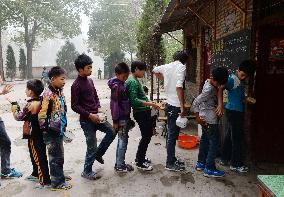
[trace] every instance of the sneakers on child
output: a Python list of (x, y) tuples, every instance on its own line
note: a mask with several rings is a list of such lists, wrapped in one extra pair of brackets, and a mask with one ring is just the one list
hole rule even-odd
[[(147, 164), (151, 164), (152, 163), (151, 159), (150, 159), (146, 157), (145, 156), (144, 162), (149, 163)], [(135, 164), (139, 163), (138, 162), (137, 158), (136, 160), (135, 158)]]
[(249, 169), (247, 166), (243, 166), (237, 167), (230, 166), (230, 170), (236, 172), (242, 173), (246, 173), (250, 170)]
[(133, 171), (134, 169), (131, 165), (127, 164), (123, 165), (119, 167), (116, 166), (114, 167), (116, 172), (123, 173), (125, 173)]
[(9, 174), (1, 174), (1, 178), (3, 179), (8, 178), (18, 178), (23, 176), (23, 173), (22, 173), (18, 171), (13, 168), (11, 169)]
[(175, 162), (174, 164), (170, 165), (167, 164), (165, 168), (165, 169), (169, 171), (173, 171), (178, 172), (186, 170), (184, 169), (186, 168), (181, 166), (177, 163), (179, 162)]
[(152, 171), (153, 169), (153, 168), (149, 163), (145, 162), (141, 164), (138, 163), (136, 164), (137, 168), (142, 170), (145, 171)]
[(39, 181), (38, 177), (32, 176), (34, 175), (30, 175), (26, 177), (25, 180), (34, 182), (38, 182)]
[(212, 177), (216, 178), (223, 177), (225, 174), (225, 172), (220, 170), (214, 169), (215, 170), (211, 170), (206, 168), (204, 170), (204, 176), (207, 177)]
[(197, 162), (195, 166), (195, 169), (198, 171), (203, 171), (205, 169), (205, 165), (199, 162)]
[(70, 183), (66, 182), (64, 183), (63, 183), (55, 187), (52, 187), (51, 190), (54, 191), (64, 190), (68, 190), (72, 188), (72, 185)]
[(93, 172), (88, 173), (84, 172), (82, 172), (81, 177), (91, 180), (96, 180), (102, 177), (100, 176), (96, 173), (92, 171)]
[(175, 162), (182, 167), (186, 168), (185, 167), (185, 162), (179, 159), (175, 158)]
[(219, 164), (223, 166), (228, 166), (229, 164), (229, 162), (225, 160), (221, 160), (220, 159)]

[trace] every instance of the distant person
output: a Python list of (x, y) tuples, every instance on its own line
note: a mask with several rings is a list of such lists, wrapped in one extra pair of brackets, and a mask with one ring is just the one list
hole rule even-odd
[[(18, 178), (22, 176), (23, 174), (15, 169), (10, 167), (10, 161), (11, 147), (11, 143), (10, 139), (7, 134), (3, 120), (0, 117), (0, 144), (1, 164), (1, 178), (3, 179), (8, 178), (6, 179), (13, 178)], [(12, 87), (11, 85), (7, 85), (0, 91), (0, 95), (4, 95), (9, 93), (12, 89)], [(0, 80), (0, 84), (4, 83), (3, 82), (1, 78)], [(0, 184), (1, 186), (1, 182)]]
[(128, 94), (133, 111), (134, 118), (138, 124), (140, 129), (142, 138), (139, 143), (135, 161), (137, 168), (145, 171), (149, 171), (153, 170), (150, 159), (146, 158), (146, 153), (153, 134), (153, 127), (152, 129), (153, 124), (151, 116), (151, 107), (156, 108), (154, 109), (159, 109), (159, 107), (156, 103), (149, 101), (145, 93), (141, 84), (138, 79), (143, 78), (147, 68), (147, 64), (139, 61), (134, 61), (131, 65), (131, 71), (132, 75), (128, 77), (126, 82), (126, 86), (128, 90)]
[[(85, 54), (82, 54), (77, 57), (75, 61), (75, 67), (78, 72), (78, 76), (71, 86), (71, 109), (80, 115), (80, 124), (82, 129), (83, 129), (86, 140), (87, 148), (85, 160), (84, 169), (81, 175), (84, 178), (91, 180), (95, 180), (101, 177), (92, 169), (95, 160), (102, 164), (104, 164), (103, 156), (106, 152), (110, 145), (116, 137), (116, 133), (111, 125), (108, 121), (104, 121), (99, 115), (99, 111), (101, 107), (97, 92), (92, 79), (88, 77), (92, 74), (92, 64), (93, 62), (91, 58)], [(96, 131), (98, 130), (106, 134), (97, 148), (97, 144)]]
[(185, 64), (186, 64), (189, 56), (186, 52), (182, 51), (177, 51), (173, 56), (174, 61), (168, 64), (162, 65), (154, 68), (153, 72), (159, 79), (164, 80), (166, 96), (167, 100), (166, 101), (166, 112), (168, 121), (167, 124), (168, 130), (166, 143), (167, 145), (167, 153), (166, 170), (172, 171), (176, 171), (176, 172), (185, 170), (185, 162), (180, 160), (176, 158), (175, 151), (176, 141), (179, 135), (180, 129), (176, 124), (176, 121), (180, 115), (183, 118), (185, 109), (184, 86), (185, 76), (186, 72), (186, 68)]
[(195, 168), (198, 171), (203, 171), (205, 177), (223, 177), (225, 174), (225, 172), (217, 169), (215, 165), (215, 161), (219, 147), (219, 137), (218, 120), (218, 116), (216, 112), (218, 101), (217, 95), (219, 87), (227, 83), (228, 77), (228, 70), (223, 67), (219, 67), (212, 70), (211, 77), (206, 81), (204, 85), (201, 93), (194, 101), (192, 107), (196, 115), (196, 119), (198, 123), (202, 126), (202, 136), (201, 136), (199, 149), (198, 158)]
[(101, 80), (101, 77), (102, 71), (99, 67), (98, 72), (98, 79)]
[(46, 67), (43, 67), (42, 75), (41, 79), (44, 85), (45, 86), (49, 85), (50, 81), (48, 76), (48, 72), (49, 72)]
[(118, 134), (118, 141), (116, 155), (115, 171), (124, 173), (129, 172), (135, 170), (130, 164), (126, 164), (125, 160), (125, 156), (127, 148), (129, 135), (128, 135), (130, 128), (131, 121), (130, 116), (131, 111), (130, 102), (127, 94), (127, 90), (125, 86), (125, 82), (129, 76), (130, 70), (126, 63), (122, 62), (115, 67), (115, 71), (116, 77), (114, 77), (108, 81), (108, 85), (111, 90), (111, 100), (110, 105), (111, 113), (113, 121), (113, 127)]
[(20, 121), (24, 121), (23, 128), (23, 139), (28, 139), (28, 146), (33, 169), (32, 173), (25, 180), (38, 182), (40, 183), (39, 187), (49, 186), (51, 183), (47, 158), (46, 151), (46, 146), (43, 140), (43, 136), (39, 126), (38, 117), (38, 113), (41, 107), (41, 100), (40, 96), (44, 89), (44, 85), (39, 79), (28, 80), (26, 87), (26, 96), (30, 98), (25, 105), (22, 110), (17, 102), (12, 102), (12, 110), (15, 120)]
[(231, 171), (243, 173), (248, 172), (249, 168), (244, 165), (242, 152), (243, 148), (244, 140), (244, 105), (243, 103), (245, 99), (245, 87), (243, 81), (247, 78), (253, 76), (256, 67), (255, 63), (251, 60), (246, 60), (241, 63), (238, 68), (235, 74), (231, 74), (225, 87), (228, 93), (228, 101), (225, 106), (227, 119), (228, 123), (228, 129), (225, 134), (223, 150), (221, 158), (220, 164), (226, 166), (230, 163), (230, 169)]

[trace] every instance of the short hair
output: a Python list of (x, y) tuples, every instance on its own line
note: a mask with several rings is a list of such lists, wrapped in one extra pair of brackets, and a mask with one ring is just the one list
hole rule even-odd
[(57, 77), (61, 75), (65, 75), (66, 73), (66, 72), (63, 68), (59, 66), (54, 66), (56, 67), (52, 67), (48, 73), (49, 80), (50, 79), (53, 77)]
[(176, 51), (173, 56), (174, 61), (179, 61), (183, 64), (185, 64), (187, 61), (189, 57), (187, 53), (188, 52), (182, 51)]
[(118, 74), (129, 73), (130, 71), (129, 67), (126, 63), (122, 62), (118, 64), (115, 66), (115, 73)]
[(249, 76), (253, 75), (256, 69), (256, 63), (252, 60), (243, 60), (245, 61), (241, 62), (238, 68), (239, 70), (244, 72), (245, 73)]
[(31, 79), (33, 80), (29, 80), (27, 83), (27, 86), (26, 86), (28, 90), (31, 90), (36, 96), (40, 96), (44, 89), (44, 86), (41, 80), (35, 79)]
[(93, 62), (91, 58), (87, 55), (83, 53), (83, 54), (80, 55), (76, 58), (74, 63), (77, 70), (78, 72), (79, 70), (80, 69), (84, 69), (85, 66), (88, 65), (92, 64)]
[(218, 68), (214, 68), (212, 71), (212, 75), (213, 79), (219, 83), (221, 85), (223, 85), (227, 83), (228, 79), (228, 72), (227, 68), (223, 67), (216, 67)]
[(147, 71), (146, 70), (147, 68), (147, 64), (144, 62), (138, 61), (134, 61), (133, 63), (132, 61), (131, 68), (131, 72), (134, 73), (136, 69), (143, 70)]

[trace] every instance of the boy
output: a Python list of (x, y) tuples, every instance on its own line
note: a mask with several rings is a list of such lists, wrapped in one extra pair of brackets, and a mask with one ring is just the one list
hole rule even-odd
[(203, 87), (202, 93), (194, 100), (193, 105), (193, 110), (196, 114), (196, 119), (198, 123), (202, 126), (202, 135), (200, 141), (198, 160), (195, 167), (196, 170), (204, 172), (204, 176), (211, 177), (221, 177), (225, 175), (224, 172), (216, 169), (215, 162), (219, 146), (219, 141), (218, 118), (216, 113), (217, 101), (218, 87), (226, 83), (228, 79), (228, 72), (226, 68), (222, 67), (219, 67), (212, 70), (212, 74), (211, 78), (206, 81)]
[[(10, 168), (10, 161), (11, 147), (11, 143), (10, 139), (7, 134), (3, 120), (0, 117), (0, 142), (1, 170), (1, 177), (2, 179), (9, 178), (18, 178), (23, 176), (23, 174), (15, 169), (14, 168)], [(7, 85), (0, 91), (0, 95), (4, 95), (7, 94), (12, 91), (12, 87), (11, 85)], [(4, 83), (3, 82), (1, 76), (0, 79), (0, 84)], [(1, 186), (1, 182), (0, 184)]]
[[(104, 164), (103, 156), (112, 142), (115, 138), (116, 134), (110, 123), (106, 121), (102, 122), (98, 115), (99, 109), (101, 108), (100, 103), (97, 92), (92, 79), (87, 77), (92, 74), (92, 66), (93, 60), (88, 56), (84, 54), (79, 55), (75, 61), (75, 66), (78, 72), (78, 77), (73, 83), (71, 89), (71, 109), (80, 115), (80, 123), (83, 130), (86, 138), (87, 148), (85, 162), (84, 166), (84, 170), (81, 175), (84, 178), (91, 180), (95, 180), (101, 178), (92, 169), (93, 164), (96, 159), (100, 164)], [(106, 134), (102, 141), (97, 149), (97, 145), (96, 132), (98, 130)]]
[(44, 89), (44, 85), (40, 80), (34, 79), (27, 82), (26, 90), (25, 92), (27, 97), (30, 97), (22, 111), (21, 111), (20, 107), (17, 102), (12, 102), (12, 110), (14, 118), (18, 121), (25, 121), (23, 128), (23, 139), (28, 139), (28, 146), (30, 154), (31, 161), (33, 166), (33, 171), (31, 175), (26, 178), (26, 180), (35, 181), (39, 181), (41, 186), (47, 186), (51, 184), (50, 178), (47, 158), (46, 151), (46, 147), (44, 143), (42, 134), (39, 127), (38, 117), (38, 113), (40, 109), (41, 105), (41, 100), (40, 96)]
[(224, 144), (223, 149), (222, 155), (220, 163), (222, 165), (228, 165), (229, 162), (231, 162), (230, 169), (233, 171), (243, 173), (248, 172), (248, 167), (244, 165), (243, 161), (242, 150), (242, 145), (244, 142), (244, 115), (243, 110), (244, 112), (244, 107), (243, 103), (245, 96), (245, 88), (243, 82), (246, 78), (250, 77), (254, 74), (255, 70), (255, 63), (250, 60), (246, 60), (241, 63), (236, 71), (236, 75), (232, 74), (230, 75), (227, 83), (225, 87), (228, 93), (228, 101), (225, 106), (228, 124), (228, 130), (225, 134)]
[(150, 165), (151, 161), (150, 159), (146, 158), (146, 154), (148, 146), (151, 140), (153, 133), (151, 113), (151, 107), (156, 109), (160, 109), (158, 105), (154, 103), (149, 101), (144, 92), (141, 84), (138, 80), (138, 78), (142, 78), (144, 76), (147, 66), (145, 63), (138, 61), (134, 61), (131, 65), (131, 71), (132, 75), (128, 78), (126, 82), (126, 86), (128, 90), (128, 94), (133, 111), (134, 118), (138, 124), (141, 132), (142, 137), (139, 144), (135, 160), (137, 168), (141, 169), (145, 171), (149, 171), (153, 170), (152, 166)]
[(51, 181), (52, 190), (64, 190), (71, 189), (73, 186), (66, 182), (63, 170), (64, 158), (63, 140), (63, 136), (67, 126), (67, 119), (66, 115), (67, 109), (66, 105), (65, 98), (62, 91), (65, 84), (66, 73), (64, 69), (58, 66), (56, 66), (50, 70), (48, 75), (51, 82), (49, 86), (43, 93), (42, 104), (41, 109), (38, 115), (39, 120), (40, 128), (43, 133), (43, 138), (47, 148), (48, 152), (49, 162)]
[(156, 67), (153, 69), (153, 73), (159, 78), (164, 81), (167, 100), (166, 103), (166, 112), (168, 120), (168, 131), (166, 143), (167, 143), (167, 153), (166, 170), (173, 171), (181, 171), (185, 170), (185, 162), (181, 161), (175, 157), (175, 151), (176, 141), (179, 135), (180, 129), (176, 124), (176, 121), (179, 116), (183, 116), (185, 108), (184, 105), (184, 91), (183, 87), (185, 79), (185, 74), (186, 68), (185, 64), (187, 63), (188, 57), (187, 53), (183, 51), (178, 51), (173, 55), (174, 62)]
[(131, 113), (130, 102), (127, 94), (127, 90), (124, 84), (128, 77), (130, 71), (128, 65), (123, 62), (118, 64), (115, 68), (115, 72), (116, 76), (108, 81), (108, 85), (111, 90), (111, 99), (110, 106), (113, 122), (113, 127), (118, 134), (118, 141), (116, 155), (116, 163), (114, 168), (118, 172), (124, 172), (122, 173), (133, 171), (133, 167), (130, 165), (125, 163), (125, 155), (127, 148), (128, 140), (128, 136), (130, 120), (130, 111)]

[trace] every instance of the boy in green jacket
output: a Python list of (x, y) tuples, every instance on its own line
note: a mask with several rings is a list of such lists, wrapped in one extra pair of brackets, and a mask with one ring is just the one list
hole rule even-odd
[(148, 146), (151, 140), (152, 134), (152, 129), (151, 107), (158, 109), (159, 107), (158, 105), (150, 101), (145, 94), (145, 93), (141, 84), (138, 80), (138, 78), (142, 78), (144, 76), (147, 66), (145, 63), (138, 61), (134, 61), (131, 65), (131, 71), (132, 75), (128, 78), (126, 82), (126, 86), (128, 90), (128, 94), (133, 111), (134, 118), (138, 124), (141, 132), (142, 137), (139, 143), (135, 161), (137, 168), (147, 171), (153, 170), (150, 159), (146, 158), (146, 154)]

